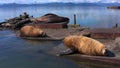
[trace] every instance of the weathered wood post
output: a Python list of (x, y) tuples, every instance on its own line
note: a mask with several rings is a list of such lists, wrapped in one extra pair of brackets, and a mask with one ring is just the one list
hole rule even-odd
[(118, 28), (118, 23), (117, 23), (111, 28)]
[(118, 25), (117, 22), (115, 26), (117, 29)]
[(74, 14), (74, 25), (76, 25), (76, 14)]

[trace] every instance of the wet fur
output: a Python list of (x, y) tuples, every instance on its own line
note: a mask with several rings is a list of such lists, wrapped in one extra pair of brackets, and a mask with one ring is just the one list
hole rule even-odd
[(88, 55), (101, 56), (105, 55), (106, 51), (106, 49), (105, 45), (96, 40), (94, 40), (94, 39), (83, 36), (67, 36), (69, 37), (65, 37), (65, 39), (63, 41), (65, 46), (70, 47), (68, 48), (72, 49), (70, 48), (78, 50), (79, 53)]
[(32, 26), (25, 26), (21, 28), (20, 31), (20, 36), (23, 37), (42, 37), (44, 33), (42, 30), (36, 27)]

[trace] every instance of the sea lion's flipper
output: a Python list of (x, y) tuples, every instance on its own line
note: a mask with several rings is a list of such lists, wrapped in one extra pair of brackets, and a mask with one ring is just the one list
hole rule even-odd
[(72, 54), (76, 52), (76, 50), (74, 49), (68, 48), (70, 49), (66, 49), (66, 50), (61, 52), (58, 54), (56, 55), (59, 56), (68, 55)]
[(115, 57), (115, 54), (109, 50), (107, 49), (106, 48), (105, 56), (110, 57)]

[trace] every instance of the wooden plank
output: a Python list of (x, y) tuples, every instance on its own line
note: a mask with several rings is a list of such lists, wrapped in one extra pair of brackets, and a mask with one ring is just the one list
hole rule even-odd
[(46, 38), (42, 37), (19, 37), (19, 38), (31, 40), (35, 40), (46, 41), (58, 41), (64, 39), (62, 38), (57, 38), (45, 37)]
[(92, 39), (93, 38), (105, 38), (110, 39), (108, 38), (112, 39), (115, 39), (116, 37), (120, 37), (120, 28), (94, 28), (96, 29), (91, 29), (90, 31)]
[(95, 56), (81, 55), (72, 55), (68, 56), (65, 56), (72, 59), (76, 61), (82, 61), (80, 62), (87, 60), (85, 61), (89, 61), (93, 63), (106, 64), (110, 64), (120, 66), (120, 58), (116, 57), (107, 57), (99, 56)]

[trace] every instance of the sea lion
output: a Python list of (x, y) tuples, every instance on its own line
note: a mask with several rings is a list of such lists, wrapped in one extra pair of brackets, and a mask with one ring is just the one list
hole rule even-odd
[(96, 56), (106, 56), (110, 55), (110, 51), (105, 47), (105, 45), (98, 41), (94, 39), (83, 36), (78, 36), (75, 35), (71, 36), (65, 37), (63, 41), (64, 45), (68, 47), (68, 49), (64, 51), (59, 54), (56, 55), (59, 56), (72, 54), (76, 52), (87, 55)]
[(23, 37), (45, 37), (46, 35), (46, 33), (42, 30), (36, 27), (27, 25), (25, 26), (23, 26), (20, 30), (20, 36)]

